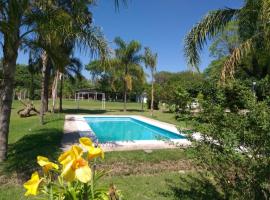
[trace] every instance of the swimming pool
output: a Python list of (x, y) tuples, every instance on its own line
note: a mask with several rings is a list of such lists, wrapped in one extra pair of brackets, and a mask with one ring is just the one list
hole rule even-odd
[(161, 128), (133, 118), (129, 117), (84, 117), (84, 118), (93, 131), (97, 137), (99, 142), (103, 143), (105, 142), (128, 141), (156, 140), (171, 139), (185, 139), (185, 137), (181, 135), (172, 132)]

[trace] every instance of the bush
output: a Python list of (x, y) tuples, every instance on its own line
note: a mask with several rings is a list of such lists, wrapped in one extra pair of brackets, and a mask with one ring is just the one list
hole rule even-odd
[[(221, 190), (225, 199), (270, 199), (270, 156), (270, 136), (269, 132), (270, 128), (270, 110), (265, 102), (255, 102), (255, 98), (246, 99), (244, 96), (242, 104), (249, 110), (245, 114), (238, 112), (225, 112), (226, 104), (218, 103), (213, 103), (213, 101), (205, 101), (203, 104), (203, 111), (200, 115), (200, 119), (204, 122), (197, 125), (196, 130), (200, 132), (202, 137), (200, 141), (194, 141), (195, 147), (198, 153), (197, 160), (202, 167), (211, 173), (217, 185)], [(236, 101), (231, 101), (230, 104), (233, 108), (239, 107), (239, 102), (236, 97)]]

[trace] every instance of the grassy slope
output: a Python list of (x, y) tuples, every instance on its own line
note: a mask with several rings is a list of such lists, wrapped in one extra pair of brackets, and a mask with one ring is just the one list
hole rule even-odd
[[(37, 168), (35, 161), (37, 155), (44, 155), (52, 159), (56, 159), (59, 154), (59, 147), (62, 134), (63, 122), (64, 114), (46, 114), (46, 124), (40, 127), (38, 116), (33, 116), (29, 118), (20, 119), (16, 113), (18, 109), (22, 107), (18, 101), (13, 102), (9, 140), (9, 158), (7, 162), (1, 166), (1, 173), (12, 176), (9, 181), (11, 183), (0, 186), (0, 199), (23, 199), (22, 195), (23, 191), (21, 185), (12, 183), (18, 179), (23, 180), (30, 176), (31, 172)], [(146, 170), (144, 174), (143, 169), (135, 175), (124, 176), (120, 175), (105, 178), (104, 183), (114, 182), (123, 192), (127, 199), (171, 199), (172, 195), (169, 187), (166, 185), (168, 177), (171, 181), (178, 181), (179, 175), (175, 172), (163, 171), (164, 167), (157, 171)], [(166, 164), (179, 160), (187, 160), (187, 154), (183, 150), (175, 149), (173, 150), (159, 150), (149, 154), (143, 151), (125, 152), (117, 152), (107, 153), (105, 161), (101, 162), (101, 165), (116, 166), (121, 163), (120, 167), (137, 165), (138, 166), (157, 164), (157, 168), (159, 168), (159, 164), (166, 161)], [(100, 110), (101, 102), (93, 102), (84, 101), (80, 102), (80, 110), (77, 109), (77, 104), (73, 101), (64, 101), (64, 112), (75, 114), (123, 114), (122, 110), (122, 103), (107, 102), (105, 111)], [(156, 111), (154, 118), (163, 121), (183, 126), (183, 125), (175, 120), (173, 114)], [(128, 103), (129, 111), (125, 114), (136, 114), (150, 117), (150, 112), (140, 112), (141, 105), (136, 103)], [(40, 102), (34, 102), (37, 106)], [(160, 193), (168, 195), (164, 197)], [(0, 185), (1, 183), (1, 174), (0, 176)], [(176, 167), (174, 171), (178, 169)]]

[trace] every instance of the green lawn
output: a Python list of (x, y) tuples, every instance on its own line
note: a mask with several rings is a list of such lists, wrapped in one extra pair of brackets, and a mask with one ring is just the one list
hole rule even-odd
[[(64, 100), (64, 113), (47, 113), (45, 119), (46, 123), (41, 127), (38, 116), (32, 116), (28, 118), (19, 118), (16, 112), (22, 107), (19, 101), (13, 102), (11, 121), (9, 140), (9, 147), (8, 160), (0, 166), (0, 199), (24, 199), (23, 195), (24, 191), (21, 185), (31, 174), (38, 167), (36, 163), (36, 155), (43, 155), (48, 157), (53, 160), (57, 158), (60, 152), (59, 148), (62, 135), (64, 114), (123, 114), (122, 109), (122, 103), (110, 102), (106, 103), (106, 110), (100, 110), (101, 102), (80, 101), (80, 109), (77, 109), (77, 102)], [(189, 190), (190, 184), (184, 182), (180, 184), (179, 180), (181, 180), (189, 174), (193, 177), (194, 171), (194, 166), (191, 161), (194, 153), (191, 149), (184, 150), (182, 149), (168, 149), (166, 150), (155, 150), (149, 153), (142, 151), (120, 152), (114, 152), (106, 153), (105, 160), (98, 163), (98, 167), (111, 171), (109, 175), (103, 179), (103, 183), (108, 185), (113, 182), (123, 193), (126, 199), (177, 199), (179, 195), (177, 189), (178, 185), (184, 184), (186, 189)], [(153, 118), (178, 125), (182, 128), (184, 123), (176, 121), (173, 114), (159, 111), (156, 111)], [(135, 114), (150, 117), (149, 111), (141, 112), (141, 105), (137, 103), (128, 103), (128, 110), (125, 114)], [(38, 109), (39, 102), (35, 101), (34, 103)]]

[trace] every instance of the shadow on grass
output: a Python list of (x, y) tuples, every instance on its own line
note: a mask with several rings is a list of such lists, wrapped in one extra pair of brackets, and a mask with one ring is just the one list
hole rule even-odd
[(107, 112), (106, 110), (99, 110), (83, 109), (65, 109), (61, 112), (67, 114), (103, 114)]
[[(179, 180), (179, 182), (176, 182), (169, 179), (166, 179), (167, 184), (169, 188), (169, 193), (173, 195), (174, 196), (176, 200), (220, 200), (224, 199), (222, 195), (218, 190), (216, 186), (210, 180), (210, 179), (205, 177), (201, 175), (182, 175)], [(161, 195), (166, 196), (164, 197), (168, 196), (168, 193), (161, 193)]]
[(138, 109), (127, 109), (127, 112), (144, 112), (144, 110)]
[[(111, 109), (107, 110), (91, 109), (64, 109), (62, 112), (62, 113), (67, 114), (102, 114), (116, 112), (123, 112), (123, 114), (125, 114), (123, 110), (124, 109)], [(127, 109), (127, 112), (145, 112), (140, 109)]]
[(32, 172), (38, 168), (39, 168), (36, 162), (38, 155), (42, 155), (47, 157), (52, 160), (56, 160), (60, 152), (60, 147), (62, 132), (60, 129), (50, 128), (36, 130), (35, 134), (27, 135), (22, 138), (15, 143), (9, 146), (8, 158), (6, 162), (4, 163), (3, 168), (4, 172), (9, 173), (16, 173), (19, 179), (24, 180), (29, 177)]

